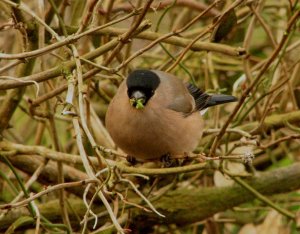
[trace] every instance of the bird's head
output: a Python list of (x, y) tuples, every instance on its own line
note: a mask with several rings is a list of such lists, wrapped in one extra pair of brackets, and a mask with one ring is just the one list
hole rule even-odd
[(127, 88), (127, 92), (131, 106), (132, 106), (137, 109), (143, 109), (154, 94), (160, 82), (158, 75), (151, 71), (147, 70), (136, 70), (131, 73), (128, 77), (126, 81)]

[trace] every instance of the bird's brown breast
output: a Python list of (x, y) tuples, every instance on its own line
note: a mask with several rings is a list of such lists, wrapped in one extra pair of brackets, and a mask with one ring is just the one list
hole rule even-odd
[(116, 144), (126, 153), (141, 160), (156, 159), (160, 158), (163, 155), (169, 153), (173, 155), (181, 154), (192, 151), (196, 146), (202, 135), (203, 122), (199, 113), (194, 113), (186, 117), (180, 113), (163, 107), (154, 101), (148, 103), (143, 110), (138, 110), (132, 107), (127, 100), (118, 95), (113, 100), (107, 111), (106, 124), (108, 130)]

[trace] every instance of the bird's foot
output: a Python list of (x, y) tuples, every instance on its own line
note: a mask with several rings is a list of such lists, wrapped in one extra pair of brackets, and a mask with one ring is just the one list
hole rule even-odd
[(183, 158), (182, 158), (180, 166), (183, 166), (188, 164), (193, 160), (191, 156), (190, 158), (190, 154), (186, 152), (183, 153)]
[(127, 162), (131, 164), (131, 165), (135, 165), (137, 162), (136, 158), (135, 157), (131, 155), (127, 155), (126, 158)]
[(169, 153), (162, 155), (160, 159), (160, 160), (163, 164), (163, 166), (168, 168), (169, 167), (177, 166), (178, 163), (176, 159), (172, 158), (171, 154)]

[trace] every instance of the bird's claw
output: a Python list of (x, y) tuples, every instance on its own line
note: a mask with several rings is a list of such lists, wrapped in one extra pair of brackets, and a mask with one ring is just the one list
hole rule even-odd
[(163, 163), (164, 167), (168, 167), (166, 168), (170, 167), (178, 165), (177, 164), (177, 160), (173, 158), (172, 158), (170, 153), (168, 153), (163, 155), (162, 155), (160, 159), (161, 162)]
[(135, 157), (131, 155), (127, 155), (126, 158), (127, 162), (131, 164), (131, 165), (135, 165), (137, 162), (136, 158)]

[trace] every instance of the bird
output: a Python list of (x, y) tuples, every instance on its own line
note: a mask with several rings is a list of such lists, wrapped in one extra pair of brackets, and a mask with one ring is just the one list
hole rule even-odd
[(225, 103), (237, 101), (236, 97), (229, 95), (218, 94), (212, 95), (206, 93), (191, 83), (185, 83), (180, 79), (172, 74), (157, 70), (138, 69), (130, 73), (127, 78), (123, 80), (108, 107), (105, 119), (105, 125), (110, 135), (117, 146), (125, 153), (129, 156), (140, 162), (160, 160), (164, 156), (187, 155), (193, 151), (197, 146), (202, 136), (205, 125), (203, 118), (199, 112), (209, 107)]

